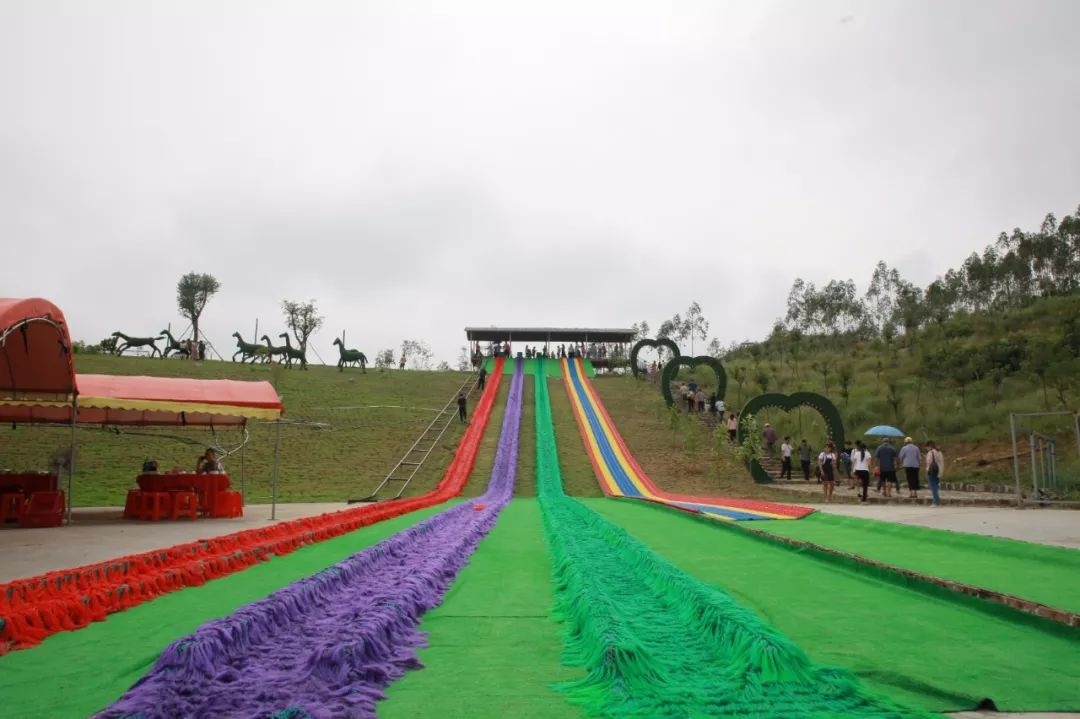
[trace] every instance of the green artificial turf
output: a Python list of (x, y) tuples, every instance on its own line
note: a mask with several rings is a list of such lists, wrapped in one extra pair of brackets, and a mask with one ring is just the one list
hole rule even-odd
[(777, 545), (773, 546), (734, 528), (717, 526), (664, 509), (626, 501), (582, 498), (583, 503), (623, 527), (663, 557), (693, 576), (722, 588), (800, 646), (816, 661), (850, 668), (872, 689), (909, 705), (936, 711), (968, 710), (990, 697), (1001, 711), (1080, 711), (1080, 634), (1074, 629), (1037, 626), (996, 613), (983, 611), (949, 596), (932, 596), (883, 579)]
[(197, 587), (187, 588), (110, 616), (105, 622), (95, 623), (77, 631), (53, 635), (39, 646), (0, 657), (0, 683), (4, 717), (74, 718), (87, 716), (115, 701), (150, 668), (163, 648), (206, 622), (226, 615), (288, 584), (315, 573), (451, 505), (443, 504), (372, 525), (339, 537), (321, 542)]
[[(930, 575), (1018, 596), (1061, 609), (1080, 612), (1080, 551), (1068, 548), (835, 515), (816, 513), (798, 521), (758, 522), (753, 528), (806, 541)], [(1037, 521), (1037, 513), (1032, 513), (1032, 521)]]
[[(540, 509), (535, 499), (515, 499), (503, 510), (493, 531), (485, 538), (451, 587), (442, 604), (424, 616), (421, 628), (429, 632), (429, 646), (418, 654), (426, 668), (411, 672), (387, 689), (388, 700), (377, 705), (380, 719), (427, 717), (441, 719), (466, 718), (541, 717), (555, 719), (581, 716), (581, 712), (550, 687), (552, 682), (576, 679), (582, 672), (561, 667), (561, 628), (548, 616), (552, 601), (551, 565), (541, 526)], [(529, 440), (522, 427), (523, 445)]]
[[(523, 367), (523, 373), (530, 376), (535, 375), (538, 369), (542, 369), (545, 377), (558, 378), (562, 377), (561, 362), (556, 360), (525, 359)], [(596, 376), (596, 371), (590, 359), (584, 360), (585, 374), (591, 378)], [(513, 374), (515, 366), (514, 361), (508, 361), (504, 363), (503, 373), (507, 375)], [(494, 366), (494, 358), (487, 358), (484, 363), (490, 373)]]

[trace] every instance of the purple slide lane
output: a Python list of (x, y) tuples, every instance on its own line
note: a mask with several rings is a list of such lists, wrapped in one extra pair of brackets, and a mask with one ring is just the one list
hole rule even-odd
[(113, 704), (97, 716), (112, 719), (152, 719), (170, 717), (269, 717), (275, 719), (335, 717), (375, 717), (375, 703), (384, 697), (383, 689), (410, 669), (420, 668), (415, 650), (424, 644), (424, 634), (417, 629), (422, 614), (440, 603), (447, 589), (511, 498), (516, 477), (523, 381), (522, 362), (519, 358), (512, 379), (494, 465), (486, 493), (436, 515), (338, 563), (209, 623), (167, 647), (147, 674)]

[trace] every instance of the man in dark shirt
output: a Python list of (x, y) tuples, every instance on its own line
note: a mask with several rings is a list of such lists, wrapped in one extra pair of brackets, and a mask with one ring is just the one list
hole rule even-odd
[(898, 478), (896, 472), (896, 462), (897, 452), (889, 439), (885, 438), (875, 453), (875, 457), (878, 463), (879, 475), (877, 488), (886, 497), (891, 497), (890, 481), (899, 492)]
[(482, 366), (479, 372), (478, 377), (478, 386), (481, 391), (485, 388), (487, 372), (486, 367)]
[(467, 423), (466, 398), (462, 392), (459, 392), (457, 399), (459, 419), (463, 423)]

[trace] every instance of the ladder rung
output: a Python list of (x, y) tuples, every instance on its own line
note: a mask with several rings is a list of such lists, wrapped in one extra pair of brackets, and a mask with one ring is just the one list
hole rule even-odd
[(416, 462), (402, 461), (400, 465), (419, 466), (420, 462)]

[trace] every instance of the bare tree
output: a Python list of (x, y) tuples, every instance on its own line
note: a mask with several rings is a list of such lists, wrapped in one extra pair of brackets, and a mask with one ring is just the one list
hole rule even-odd
[(306, 353), (309, 337), (321, 327), (325, 318), (318, 314), (316, 302), (313, 298), (307, 302), (297, 302), (286, 300), (282, 300), (282, 308), (287, 326), (292, 333), (301, 351)]

